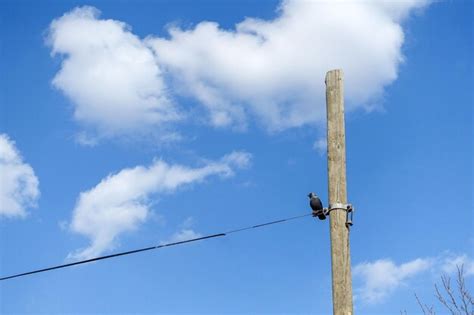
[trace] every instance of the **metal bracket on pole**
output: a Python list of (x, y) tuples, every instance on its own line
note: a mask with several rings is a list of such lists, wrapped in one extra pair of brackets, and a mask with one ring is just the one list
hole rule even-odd
[(353, 225), (353, 212), (355, 211), (354, 207), (350, 204), (335, 203), (329, 205), (329, 208), (325, 208), (327, 215), (329, 215), (331, 211), (336, 210), (342, 210), (346, 212), (346, 227), (348, 228)]

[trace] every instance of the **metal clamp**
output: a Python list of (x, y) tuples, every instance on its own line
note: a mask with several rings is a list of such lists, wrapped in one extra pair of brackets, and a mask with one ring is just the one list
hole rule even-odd
[(329, 208), (325, 208), (325, 215), (329, 215), (331, 211), (336, 210), (342, 210), (346, 212), (346, 227), (348, 228), (353, 225), (353, 213), (355, 210), (352, 204), (335, 203), (329, 205)]

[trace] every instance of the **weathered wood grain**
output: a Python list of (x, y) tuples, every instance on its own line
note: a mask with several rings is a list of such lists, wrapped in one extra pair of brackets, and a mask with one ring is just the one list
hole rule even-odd
[[(329, 196), (329, 204), (340, 203), (347, 204), (346, 177), (345, 127), (344, 118), (344, 97), (343, 74), (342, 70), (330, 70), (326, 75), (327, 133), (328, 182)], [(331, 257), (332, 265), (333, 311), (334, 315), (353, 315), (352, 287), (350, 257), (349, 234), (349, 229), (346, 225), (346, 212), (343, 210), (334, 210), (330, 214)]]

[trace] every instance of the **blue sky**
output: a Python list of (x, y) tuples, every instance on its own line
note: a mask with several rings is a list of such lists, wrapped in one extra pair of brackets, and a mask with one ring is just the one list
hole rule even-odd
[[(420, 313), (413, 293), (440, 309), (433, 298), (433, 285), (442, 273), (452, 274), (454, 265), (464, 263), (471, 288), (474, 274), (472, 119), (473, 51), (472, 1), (345, 2), (341, 4), (265, 1), (196, 1), (175, 1), (43, 1), (2, 1), (0, 5), (1, 40), (0, 57), (0, 179), (0, 274), (4, 276), (87, 257), (193, 237), (309, 212), (307, 193), (314, 190), (327, 202), (324, 77), (327, 70), (340, 67), (345, 70), (348, 198), (357, 208), (351, 233), (355, 312), (365, 314)], [(307, 218), (256, 231), (5, 281), (0, 284), (0, 313), (137, 313), (250, 314), (263, 313), (328, 314), (332, 312), (328, 223)]]

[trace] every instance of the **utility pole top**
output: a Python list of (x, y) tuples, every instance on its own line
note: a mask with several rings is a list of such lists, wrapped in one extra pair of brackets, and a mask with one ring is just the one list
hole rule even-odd
[(338, 81), (343, 80), (343, 70), (341, 69), (335, 69), (328, 71), (326, 74), (325, 82), (327, 87), (334, 86), (336, 85)]

